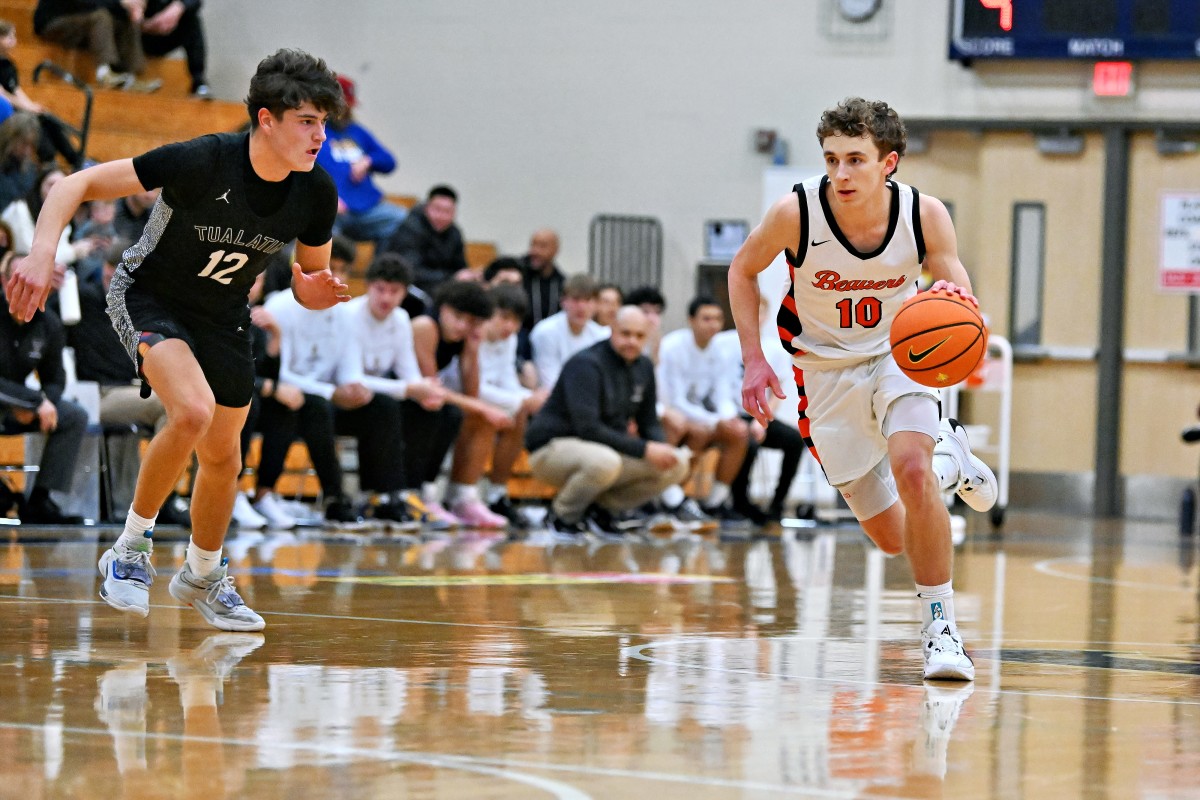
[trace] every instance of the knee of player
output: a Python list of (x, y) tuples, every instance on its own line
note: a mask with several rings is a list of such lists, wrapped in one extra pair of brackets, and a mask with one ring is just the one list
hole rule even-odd
[(207, 430), (212, 421), (216, 405), (203, 399), (190, 399), (168, 409), (168, 422), (177, 428), (198, 436)]
[(901, 555), (904, 551), (904, 544), (901, 536), (894, 539), (886, 538), (876, 542), (877, 547), (883, 552), (885, 556), (894, 557)]
[(917, 453), (905, 455), (892, 461), (891, 468), (900, 494), (905, 496), (923, 492), (931, 485), (933, 480), (931, 466), (928, 459)]

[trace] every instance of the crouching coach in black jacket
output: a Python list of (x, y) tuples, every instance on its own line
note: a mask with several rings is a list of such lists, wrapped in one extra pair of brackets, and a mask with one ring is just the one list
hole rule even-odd
[(550, 527), (564, 533), (583, 533), (607, 512), (621, 512), (636, 508), (685, 478), (689, 461), (687, 452), (665, 444), (656, 411), (656, 390), (653, 363), (641, 353), (650, 325), (644, 313), (636, 306), (624, 306), (617, 315), (610, 338), (582, 350), (567, 361), (546, 404), (531, 422), (525, 437), (533, 476), (560, 489), (551, 507)]

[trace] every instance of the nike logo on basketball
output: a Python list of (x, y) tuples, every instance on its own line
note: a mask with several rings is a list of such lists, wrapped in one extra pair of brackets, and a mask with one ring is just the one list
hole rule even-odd
[(929, 356), (949, 340), (951, 337), (949, 336), (925, 350), (915, 354), (910, 346), (908, 354), (909, 361), (913, 363), (919, 363)]
[(229, 204), (230, 202), (228, 198), (228, 195), (231, 189), (227, 189), (226, 192), (214, 199), (217, 201), (223, 201)]
[(814, 240), (811, 241), (811, 246), (814, 247), (822, 245), (826, 243), (831, 240), (823, 240), (819, 242)]

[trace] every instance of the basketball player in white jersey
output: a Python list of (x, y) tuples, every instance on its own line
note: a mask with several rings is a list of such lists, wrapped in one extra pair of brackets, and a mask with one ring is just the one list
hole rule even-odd
[(889, 327), (901, 303), (912, 295), (923, 263), (936, 281), (930, 291), (957, 293), (977, 306), (966, 271), (959, 260), (953, 223), (943, 203), (892, 179), (907, 142), (904, 125), (887, 103), (851, 98), (824, 113), (817, 130), (827, 174), (804, 181), (775, 203), (736, 255), (729, 270), (730, 302), (745, 362), (742, 398), (745, 409), (764, 425), (772, 417), (765, 391), (784, 397), (778, 378), (766, 361), (759, 336), (759, 275), (784, 251), (793, 282), (778, 315), (780, 337), (793, 359), (799, 394), (799, 425), (802, 436), (873, 542), (888, 554), (906, 553), (916, 582), (923, 627), (924, 674), (927, 679), (974, 680), (974, 668), (955, 626), (949, 517), (940, 492), (953, 488), (974, 510), (987, 511), (997, 499), (997, 483), (990, 469), (971, 453), (962, 427), (952, 420), (939, 424), (940, 392), (914, 382), (901, 372), (890, 354)]

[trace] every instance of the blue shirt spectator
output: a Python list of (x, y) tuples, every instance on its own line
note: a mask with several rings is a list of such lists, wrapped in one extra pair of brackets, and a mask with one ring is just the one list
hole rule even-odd
[[(327, 128), (327, 139), (318, 154), (318, 164), (330, 174), (337, 188), (340, 206), (334, 231), (356, 241), (371, 241), (375, 243), (377, 253), (382, 253), (388, 241), (407, 214), (406, 209), (386, 201), (383, 192), (373, 183), (372, 174), (390, 174), (396, 167), (396, 159), (367, 129), (351, 117), (339, 123), (331, 122)], [(345, 76), (338, 76), (347, 104), (352, 109), (356, 104), (355, 83)]]

